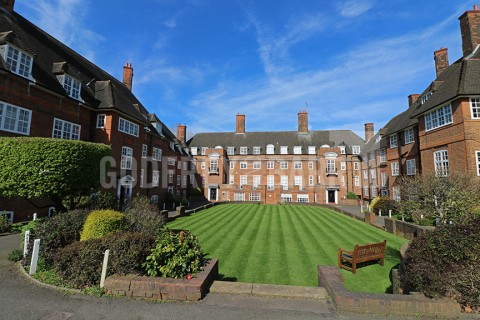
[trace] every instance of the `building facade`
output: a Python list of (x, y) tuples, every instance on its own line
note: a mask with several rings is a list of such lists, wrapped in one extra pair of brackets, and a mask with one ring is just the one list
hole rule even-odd
[(187, 143), (195, 160), (198, 185), (202, 187), (206, 198), (210, 201), (244, 201), (274, 204), (289, 202), (320, 203), (339, 203), (346, 197), (347, 191), (361, 195), (360, 168), (360, 153), (365, 141), (349, 130), (313, 131), (308, 130), (308, 113), (302, 110), (298, 115), (298, 131), (270, 132), (246, 132), (245, 127), (245, 115), (236, 115), (236, 132), (218, 133), (202, 133), (196, 135)]
[[(168, 193), (186, 197), (191, 174), (190, 157), (183, 140), (178, 139), (154, 114), (150, 114), (132, 92), (133, 78), (132, 64), (124, 65), (123, 81), (119, 81), (106, 72), (32, 24), (14, 11), (14, 1), (1, 0), (0, 5), (0, 136), (11, 137), (33, 136), (60, 139), (80, 140), (106, 144), (112, 146), (112, 157), (106, 181), (102, 181), (103, 188), (114, 193), (122, 200), (138, 193), (148, 196), (155, 204), (164, 202)], [(35, 211), (41, 216), (53, 212), (48, 199), (37, 199), (27, 202), (17, 199), (0, 199), (0, 213), (15, 221), (30, 218)]]

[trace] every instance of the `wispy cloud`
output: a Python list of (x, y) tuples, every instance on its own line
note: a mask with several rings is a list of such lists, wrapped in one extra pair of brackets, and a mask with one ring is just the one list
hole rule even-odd
[(344, 17), (356, 17), (361, 15), (365, 13), (371, 9), (374, 5), (374, 1), (372, 0), (346, 0), (338, 7), (339, 13)]
[(34, 24), (41, 25), (43, 29), (56, 38), (67, 45), (72, 47), (90, 60), (94, 60), (95, 56), (95, 47), (104, 40), (103, 36), (89, 29), (84, 20), (88, 10), (89, 1), (79, 0), (37, 0), (33, 1), (27, 1), (20, 3), (34, 12)]
[[(453, 16), (421, 32), (415, 32), (399, 37), (379, 39), (366, 42), (332, 58), (332, 67), (324, 69), (318, 68), (307, 72), (285, 73), (277, 73), (274, 83), (268, 76), (244, 81), (222, 81), (215, 90), (198, 95), (189, 108), (196, 110), (196, 114), (216, 114), (216, 120), (213, 124), (209, 117), (193, 117), (189, 119), (191, 129), (197, 132), (208, 131), (234, 131), (235, 113), (243, 113), (247, 115), (247, 127), (253, 131), (288, 130), (296, 130), (296, 114), (308, 101), (309, 121), (313, 129), (350, 129), (363, 137), (363, 122), (375, 122), (379, 130), (389, 119), (407, 108), (407, 95), (413, 93), (422, 91), (429, 83), (415, 84), (416, 78), (432, 78), (434, 74), (432, 53), (436, 48), (429, 39), (441, 39), (448, 42), (442, 45), (450, 45), (458, 36), (458, 32), (451, 27), (455, 17)], [(271, 42), (285, 49), (298, 38), (285, 36), (283, 46), (277, 37)], [(273, 49), (264, 49), (262, 59), (268, 62), (279, 62), (266, 53)], [(267, 41), (263, 37), (259, 42), (259, 46), (266, 46)]]

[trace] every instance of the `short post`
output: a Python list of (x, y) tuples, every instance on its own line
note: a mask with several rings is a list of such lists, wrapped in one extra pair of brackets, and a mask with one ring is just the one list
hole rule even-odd
[(38, 260), (39, 253), (40, 239), (36, 239), (34, 240), (34, 244), (31, 261), (29, 274), (32, 275), (36, 273)]
[(404, 213), (402, 213), (402, 221), (406, 221), (404, 219)]
[(424, 217), (424, 216), (422, 213), (420, 217), (421, 219), (422, 221)]
[(379, 209), (379, 211), (378, 215), (381, 216), (382, 216), (381, 211), (381, 209)]
[(389, 217), (390, 219), (392, 215), (392, 211), (390, 208), (389, 213)]
[(25, 258), (28, 252), (28, 246), (30, 234), (30, 230), (27, 230), (25, 233), (24, 242), (24, 246), (23, 255)]
[(109, 249), (107, 249), (104, 253), (104, 258), (102, 268), (101, 278), (100, 283), (100, 287), (103, 288), (104, 288), (104, 286), (107, 270), (109, 255)]
[(34, 213), (33, 216), (33, 221), (37, 220), (37, 213)]
[(361, 205), (360, 206), (361, 213), (365, 213), (364, 212), (363, 204)]

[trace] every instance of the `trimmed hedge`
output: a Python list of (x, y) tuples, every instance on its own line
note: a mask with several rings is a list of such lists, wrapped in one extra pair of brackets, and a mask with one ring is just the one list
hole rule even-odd
[(125, 215), (120, 212), (112, 210), (97, 210), (91, 212), (88, 216), (83, 227), (80, 239), (82, 241), (102, 237), (110, 233), (122, 230), (125, 228)]
[(419, 291), (432, 298), (441, 297), (450, 297), (455, 299), (467, 309), (471, 309), (480, 312), (480, 218), (475, 218), (464, 224), (442, 226), (413, 240), (406, 252), (406, 257), (400, 268), (402, 284), (406, 292)]
[(100, 163), (102, 158), (111, 154), (111, 147), (106, 145), (87, 142), (47, 138), (27, 137), (12, 138), (0, 137), (0, 193), (0, 197), (10, 198), (15, 197), (21, 197), (29, 199), (46, 197), (53, 200), (57, 209), (63, 208), (62, 201), (66, 199), (90, 194), (91, 190), (97, 190), (100, 186)]
[(67, 284), (80, 288), (99, 284), (105, 249), (110, 249), (108, 268), (108, 275), (117, 273), (122, 275), (141, 272), (141, 265), (145, 260), (155, 242), (155, 238), (152, 234), (140, 233), (118, 232), (109, 234), (102, 238), (93, 239), (75, 242), (67, 246), (56, 251), (54, 265), (57, 271)]

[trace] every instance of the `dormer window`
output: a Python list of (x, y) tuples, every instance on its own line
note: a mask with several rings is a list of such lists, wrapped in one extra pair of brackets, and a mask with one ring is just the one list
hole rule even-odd
[(81, 101), (81, 95), (80, 97), (81, 89), (81, 81), (67, 74), (61, 74), (63, 75), (58, 75), (57, 78), (60, 82), (67, 93), (69, 97)]
[(294, 154), (302, 154), (302, 147), (300, 146), (294, 146)]
[(248, 147), (240, 147), (240, 154), (243, 155), (247, 155), (248, 151)]
[(15, 47), (10, 44), (0, 45), (0, 52), (10, 71), (23, 77), (28, 79), (33, 80), (32, 76), (31, 76), (33, 60), (32, 56), (21, 50)]
[(314, 146), (309, 146), (308, 149), (308, 154), (313, 155), (317, 154), (316, 153), (316, 147)]
[(352, 146), (352, 154), (360, 154), (360, 146)]
[(339, 146), (340, 152), (340, 154), (346, 154), (346, 150), (345, 146)]
[(253, 154), (255, 155), (259, 155), (260, 153), (261, 148), (258, 146), (254, 146), (253, 149)]
[(274, 149), (275, 149), (273, 144), (268, 144), (270, 145), (267, 145), (266, 149), (266, 153), (269, 154), (274, 154)]
[(227, 148), (227, 155), (234, 155), (235, 151), (235, 148), (230, 146), (228, 147)]
[(427, 93), (423, 95), (422, 95), (421, 99), (421, 103), (422, 105), (431, 97), (433, 93), (431, 91)]
[(288, 154), (288, 146), (281, 146), (281, 154)]
[(197, 155), (197, 152), (198, 148), (196, 147), (192, 147), (191, 150), (191, 154), (193, 155)]

